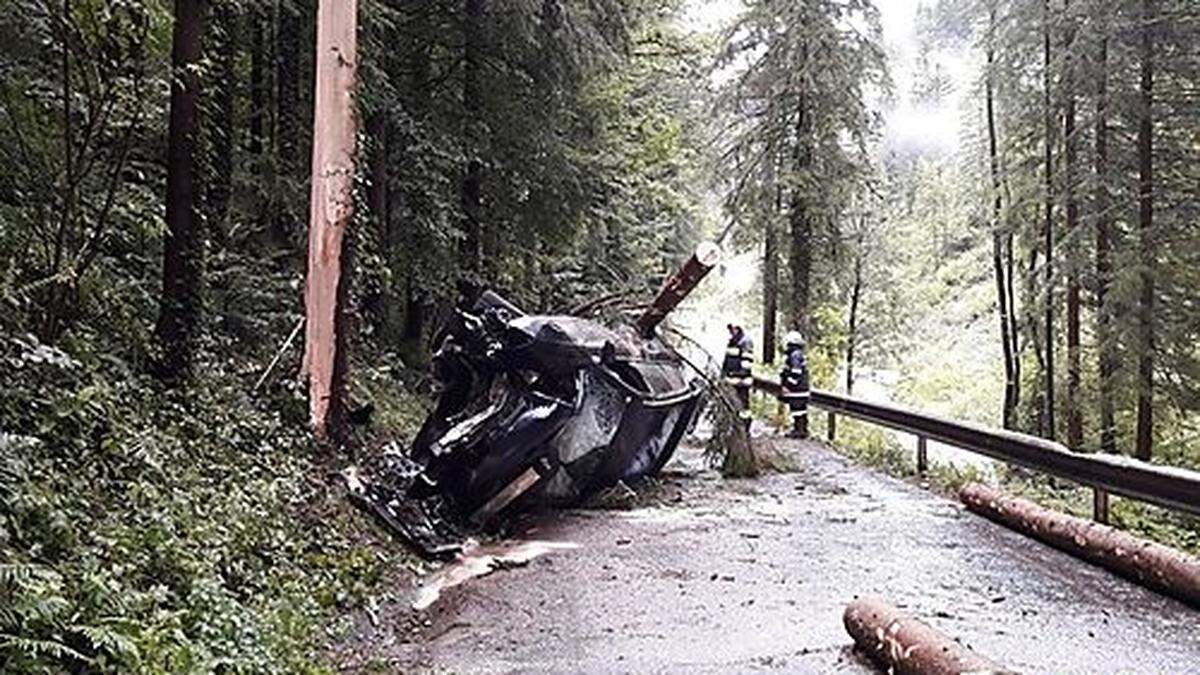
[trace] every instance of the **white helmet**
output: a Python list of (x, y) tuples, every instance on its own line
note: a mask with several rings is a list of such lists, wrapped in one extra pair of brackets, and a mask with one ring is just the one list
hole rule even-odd
[(801, 333), (797, 331), (792, 331), (787, 333), (784, 339), (785, 346), (799, 346), (801, 347), (805, 345), (805, 340)]

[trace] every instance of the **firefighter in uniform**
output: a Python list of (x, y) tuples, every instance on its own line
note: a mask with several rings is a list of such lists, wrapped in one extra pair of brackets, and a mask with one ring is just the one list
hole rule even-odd
[(786, 355), (783, 368), (781, 372), (782, 397), (788, 406), (792, 422), (792, 429), (789, 435), (795, 438), (808, 438), (808, 428), (807, 409), (810, 396), (809, 385), (809, 376), (806, 359), (804, 337), (798, 332), (792, 331), (784, 337)]
[(740, 326), (729, 324), (728, 328), (730, 335), (722, 368), (722, 373), (726, 383), (735, 389), (740, 408), (738, 413), (748, 431), (751, 423), (750, 394), (753, 383), (751, 368), (753, 361), (753, 342)]

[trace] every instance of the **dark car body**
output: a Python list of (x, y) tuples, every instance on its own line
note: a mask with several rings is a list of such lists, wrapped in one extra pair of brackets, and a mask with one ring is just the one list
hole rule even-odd
[(433, 370), (441, 390), (435, 411), (427, 418), (410, 449), (394, 461), (388, 474), (356, 489), (357, 496), (380, 517), (429, 554), (451, 551), (464, 528), (485, 524), (502, 514), (534, 505), (573, 505), (602, 489), (657, 473), (669, 460), (696, 414), (703, 388), (690, 376), (682, 359), (657, 337), (643, 338), (631, 327), (609, 328), (595, 321), (569, 316), (528, 316), (495, 294), (486, 292), (470, 312), (460, 312), (433, 359)]

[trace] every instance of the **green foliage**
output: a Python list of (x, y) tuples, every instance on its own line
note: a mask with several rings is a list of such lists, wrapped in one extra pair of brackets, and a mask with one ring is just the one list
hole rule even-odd
[(0, 658), (16, 673), (88, 668), (103, 672), (310, 672), (323, 669), (318, 654), (332, 615), (360, 603), (382, 574), (378, 554), (363, 537), (364, 523), (329, 482), (307, 434), (261, 401), (246, 396), (246, 382), (209, 363), (209, 377), (195, 385), (186, 398), (163, 392), (153, 380), (134, 376), (91, 353), (68, 354), (31, 338), (0, 335), (0, 419), (5, 420), (0, 449)]
[[(195, 372), (179, 391), (168, 391), (148, 374), (161, 346), (150, 340), (161, 299), (168, 99), (173, 16), (168, 2), (12, 0), (0, 17), (0, 160), (13, 170), (0, 173), (0, 661), (6, 672), (307, 672), (324, 668), (319, 655), (341, 615), (371, 593), (383, 573), (380, 548), (334, 486), (332, 458), (316, 455), (309, 437), (298, 345), (283, 346), (302, 316), (304, 237), (312, 97), (311, 50), (316, 4), (313, 0), (208, 2), (202, 29), (197, 209), (202, 218), (202, 302)], [(426, 411), (420, 362), (465, 279), (496, 286), (529, 309), (564, 309), (599, 292), (650, 290), (694, 245), (699, 97), (704, 91), (699, 47), (675, 28), (675, 0), (484, 4), (483, 19), (471, 27), (462, 3), (362, 2), (359, 104), (363, 123), (352, 248), (352, 391), (354, 402), (373, 402), (378, 435), (354, 434), (368, 448), (409, 439)], [(464, 170), (472, 160), (481, 165), (485, 266), (475, 271), (464, 259)], [(479, 58), (466, 59), (467, 37)], [(277, 353), (279, 364), (259, 382)]]
[(892, 433), (885, 429), (849, 418), (839, 417), (837, 421), (837, 448), (865, 465), (876, 468), (896, 477), (908, 477), (916, 474), (916, 466), (912, 453), (903, 449)]
[(723, 476), (740, 478), (758, 476), (763, 469), (739, 411), (736, 394), (732, 387), (721, 385), (712, 393), (712, 399), (706, 411), (712, 426), (713, 431), (705, 447), (705, 459), (711, 467), (720, 467)]

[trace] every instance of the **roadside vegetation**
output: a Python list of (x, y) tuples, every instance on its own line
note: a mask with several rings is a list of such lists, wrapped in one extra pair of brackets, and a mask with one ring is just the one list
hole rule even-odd
[(328, 672), (330, 645), (343, 637), (352, 618), (418, 563), (346, 500), (338, 472), (382, 446), (411, 439), (432, 397), (426, 361), (464, 286), (488, 284), (529, 310), (562, 311), (604, 293), (650, 294), (699, 237), (694, 181), (703, 164), (696, 109), (706, 89), (698, 63), (707, 48), (678, 29), (679, 2), (442, 3), (359, 1), (359, 83), (354, 100), (361, 140), (346, 261), (349, 370), (346, 410), (374, 406), (368, 427), (347, 425), (335, 444), (317, 444), (310, 429), (303, 326), (312, 145), (317, 0), (137, 0), (122, 2), (11, 0), (0, 8), (0, 337), (0, 669), (7, 673)]
[[(1044, 506), (1086, 519), (1092, 517), (1092, 490), (1066, 481), (997, 463), (992, 471), (986, 471), (975, 465), (930, 460), (929, 470), (923, 476), (918, 473), (915, 453), (903, 445), (894, 433), (877, 426), (840, 416), (837, 422), (837, 438), (832, 448), (864, 465), (944, 494), (947, 498), (957, 500), (957, 490), (967, 483), (978, 482), (993, 484), (1016, 496), (1024, 497)], [(1110, 525), (1195, 555), (1200, 555), (1200, 518), (1191, 517), (1134, 500), (1111, 496)], [(815, 438), (826, 438), (825, 422), (820, 422), (813, 433)]]

